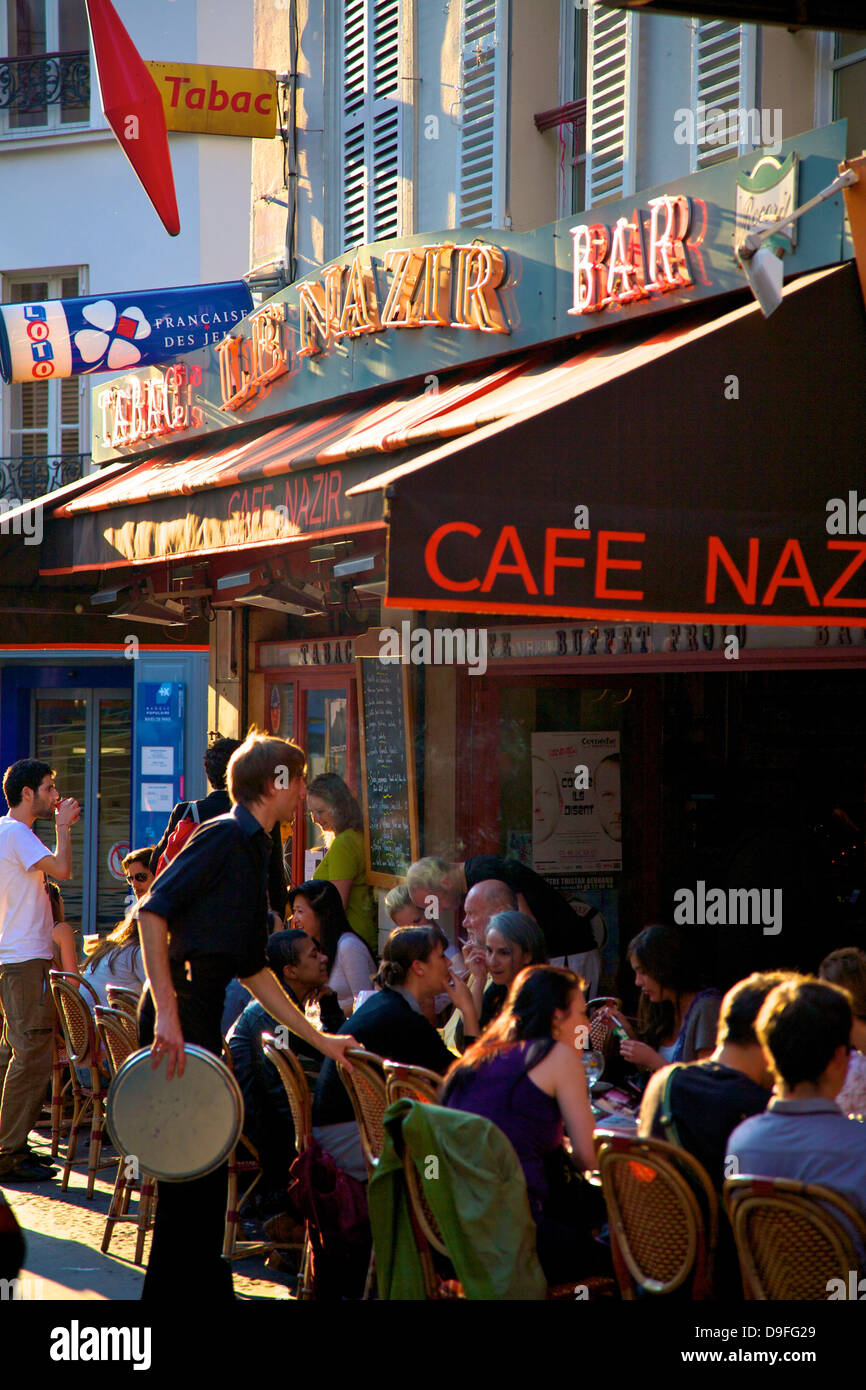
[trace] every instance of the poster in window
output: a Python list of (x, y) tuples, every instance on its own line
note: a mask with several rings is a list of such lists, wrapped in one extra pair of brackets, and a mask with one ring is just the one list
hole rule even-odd
[(564, 873), (618, 871), (622, 870), (622, 821), (619, 732), (552, 732), (531, 734), (533, 818), (532, 823), (533, 867), (542, 874), (559, 875)]

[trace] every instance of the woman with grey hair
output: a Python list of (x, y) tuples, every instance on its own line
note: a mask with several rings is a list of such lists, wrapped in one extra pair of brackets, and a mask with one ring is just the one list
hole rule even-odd
[[(485, 967), (489, 980), (481, 998), (480, 1023), (482, 1031), (500, 1013), (514, 978), (527, 966), (547, 963), (548, 958), (543, 934), (537, 922), (525, 913), (511, 910), (497, 913), (489, 920), (485, 935)], [(479, 959), (477, 963), (482, 981), (484, 977)]]

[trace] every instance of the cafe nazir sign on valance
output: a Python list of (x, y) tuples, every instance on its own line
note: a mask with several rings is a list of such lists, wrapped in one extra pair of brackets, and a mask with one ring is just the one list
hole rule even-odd
[[(383, 242), (353, 250), (281, 292), (238, 324), (223, 341), (187, 354), (167, 369), (147, 368), (94, 389), (93, 458), (102, 462), (396, 382), (427, 378), (458, 366), (526, 349), (742, 288), (746, 281), (734, 255), (734, 235), (742, 235), (742, 198), (736, 190), (762, 162), (763, 206), (773, 189), (767, 161), (776, 162), (787, 195), (801, 204), (830, 182), (844, 153), (844, 122), (786, 140), (777, 157), (756, 152), (671, 183), (522, 234), (500, 229), (459, 229)], [(816, 207), (799, 225), (798, 245), (784, 258), (789, 276), (840, 260), (844, 254), (842, 196)], [(197, 325), (184, 322), (177, 333), (192, 333)]]

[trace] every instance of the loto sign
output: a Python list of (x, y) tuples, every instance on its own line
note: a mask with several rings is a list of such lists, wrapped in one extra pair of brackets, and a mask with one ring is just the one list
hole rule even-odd
[(162, 98), (167, 130), (202, 134), (268, 138), (275, 137), (277, 121), (277, 90), (276, 73), (269, 70), (155, 62), (147, 62), (148, 67)]

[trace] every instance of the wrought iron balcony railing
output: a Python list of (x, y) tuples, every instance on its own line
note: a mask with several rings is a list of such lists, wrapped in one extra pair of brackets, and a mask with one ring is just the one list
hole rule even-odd
[(11, 502), (31, 501), (83, 476), (84, 467), (91, 457), (88, 453), (66, 453), (54, 455), (39, 455), (20, 457), (0, 457), (0, 501)]
[(35, 115), (56, 104), (71, 109), (81, 108), (89, 112), (90, 100), (90, 62), (88, 50), (0, 59), (0, 110)]

